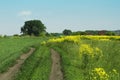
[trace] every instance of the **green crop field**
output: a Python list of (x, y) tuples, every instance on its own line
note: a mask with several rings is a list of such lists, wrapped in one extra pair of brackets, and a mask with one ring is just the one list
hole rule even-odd
[(62, 70), (64, 80), (119, 80), (120, 78), (120, 52), (120, 43), (119, 38), (117, 35), (116, 37), (112, 36), (113, 37), (105, 36), (67, 36), (65, 37), (56, 38), (56, 37), (50, 39), (41, 37), (42, 38), (36, 37), (22, 37), (14, 38), (16, 37), (4, 38), (0, 38), (0, 71), (1, 73), (7, 71), (8, 68), (17, 63), (14, 62), (24, 53), (28, 52), (30, 48), (30, 47), (34, 47), (35, 49), (34, 53), (29, 56), (22, 65), (20, 69), (16, 75), (15, 76), (14, 80), (49, 80), (52, 64), (51, 53), (50, 49), (54, 49), (55, 50), (60, 54), (61, 62), (61, 72)]
[(4, 72), (7, 68), (8, 70), (9, 65), (10, 67), (20, 55), (28, 51), (30, 46), (37, 45), (35, 44), (40, 44), (40, 41), (43, 39), (39, 38), (15, 38), (9, 37), (11, 38), (0, 38), (0, 72)]

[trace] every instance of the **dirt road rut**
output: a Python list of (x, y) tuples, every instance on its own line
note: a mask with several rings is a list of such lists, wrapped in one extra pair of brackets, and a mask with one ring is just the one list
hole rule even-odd
[(52, 62), (52, 66), (50, 75), (49, 80), (63, 80), (63, 74), (61, 70), (60, 57), (59, 52), (58, 54), (55, 50), (51, 49), (51, 54)]
[(19, 70), (21, 66), (28, 57), (33, 53), (35, 49), (33, 48), (31, 48), (29, 52), (20, 56), (20, 59), (16, 60), (17, 63), (13, 66), (8, 69), (8, 71), (1, 74), (0, 75), (0, 80), (13, 80), (14, 77)]

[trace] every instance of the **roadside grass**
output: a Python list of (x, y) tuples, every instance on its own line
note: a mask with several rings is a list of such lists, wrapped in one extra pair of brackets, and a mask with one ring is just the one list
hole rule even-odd
[[(119, 41), (107, 41), (91, 40), (81, 40), (79, 44), (77, 44), (65, 41), (65, 42), (51, 44), (52, 49), (53, 48), (61, 54), (62, 62), (61, 60), (62, 66), (62, 70), (64, 74), (64, 80), (119, 80), (120, 78), (119, 73), (120, 75), (120, 51), (119, 47), (120, 47)], [(81, 50), (79, 49), (84, 49), (80, 47), (84, 44), (90, 45), (90, 50), (92, 49), (93, 51), (96, 47), (99, 48), (101, 50), (101, 54), (103, 55), (97, 55), (93, 58), (88, 55), (89, 51), (89, 47), (88, 50), (87, 48), (85, 53), (84, 51), (81, 58), (79, 50), (80, 52)], [(104, 76), (103, 74), (99, 75), (99, 72), (104, 72)], [(98, 72), (97, 72), (94, 70), (102, 70)], [(91, 54), (95, 54), (96, 53), (95, 51)]]

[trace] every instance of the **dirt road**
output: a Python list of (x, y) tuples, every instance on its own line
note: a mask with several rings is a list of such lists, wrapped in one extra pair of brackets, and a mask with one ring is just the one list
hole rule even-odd
[(33, 48), (31, 48), (29, 52), (20, 56), (20, 59), (16, 60), (17, 63), (13, 66), (8, 69), (8, 71), (1, 74), (0, 75), (0, 80), (13, 80), (14, 77), (19, 70), (21, 66), (28, 57), (33, 53), (35, 49)]
[(63, 80), (63, 74), (61, 70), (60, 57), (59, 53), (58, 53), (52, 49), (51, 50), (51, 54), (52, 62), (52, 66), (50, 75), (49, 80)]

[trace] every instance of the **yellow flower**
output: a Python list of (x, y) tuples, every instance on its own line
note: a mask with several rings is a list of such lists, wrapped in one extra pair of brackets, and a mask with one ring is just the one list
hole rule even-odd
[(97, 55), (99, 55), (101, 57), (102, 56), (102, 52), (98, 47), (94, 48), (92, 47), (88, 44), (81, 44), (79, 49), (79, 53), (80, 55), (85, 54), (90, 55), (88, 56), (95, 57)]
[(109, 75), (107, 74), (103, 68), (94, 68), (93, 72), (97, 75), (98, 75), (100, 79), (104, 80), (108, 80), (109, 79)]
[(79, 51), (80, 49), (80, 53), (85, 53), (86, 52), (88, 54), (92, 54), (93, 53), (93, 49), (94, 48), (90, 47), (91, 46), (87, 44), (83, 44), (81, 45)]
[(46, 42), (50, 43), (60, 43), (65, 41), (77, 43), (80, 41), (80, 36), (67, 36), (63, 37), (50, 39)]

